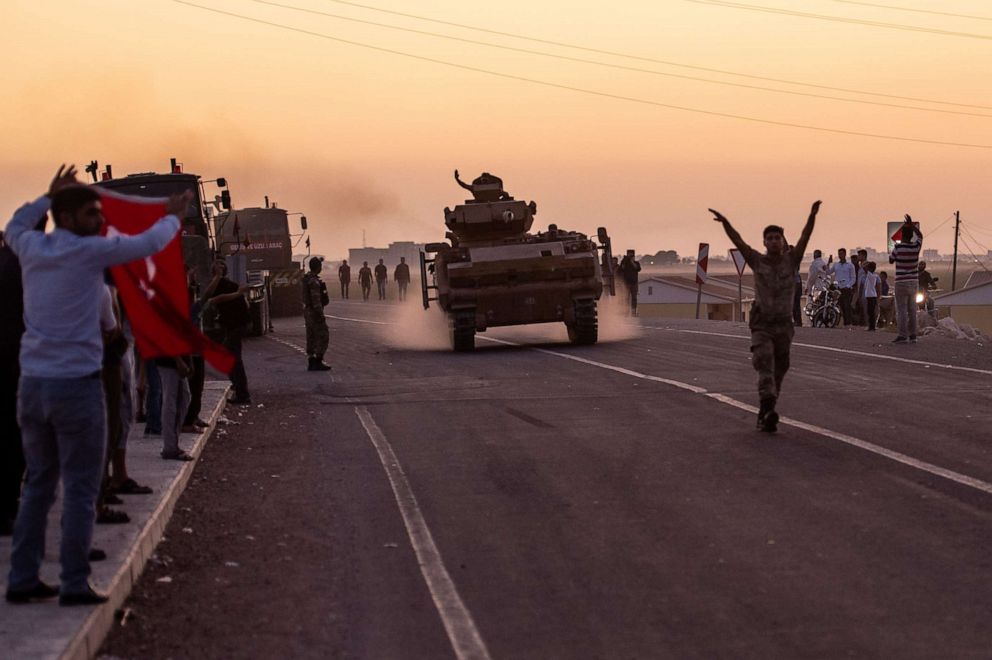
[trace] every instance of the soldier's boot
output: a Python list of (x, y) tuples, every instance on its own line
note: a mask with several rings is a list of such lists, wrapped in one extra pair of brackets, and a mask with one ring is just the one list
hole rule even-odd
[(779, 416), (775, 409), (776, 400), (772, 397), (761, 401), (758, 414), (757, 423), (757, 429), (764, 432), (773, 433), (777, 431), (777, 425), (779, 420)]

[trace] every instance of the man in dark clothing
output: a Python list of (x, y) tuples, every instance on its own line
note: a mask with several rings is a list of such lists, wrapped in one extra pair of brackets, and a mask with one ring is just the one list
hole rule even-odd
[(368, 262), (364, 261), (362, 267), (359, 271), (358, 277), (362, 291), (363, 301), (367, 301), (370, 294), (373, 275), (372, 271), (368, 266)]
[(374, 271), (377, 288), (378, 298), (380, 300), (386, 300), (386, 284), (388, 271), (381, 258), (375, 267)]
[(405, 261), (405, 257), (401, 257), (399, 263), (394, 270), (394, 279), (398, 286), (398, 299), (405, 302), (407, 294), (407, 289), (411, 280), (409, 266)]
[(241, 405), (247, 405), (251, 403), (246, 373), (242, 357), (242, 343), (250, 317), (248, 303), (244, 296), (247, 287), (239, 285), (226, 277), (227, 267), (224, 259), (217, 259), (213, 266), (213, 280), (208, 284), (204, 298), (217, 308), (218, 322), (223, 333), (222, 344), (235, 356), (236, 363), (229, 377), (236, 393), (228, 402)]
[(771, 225), (764, 229), (763, 238), (766, 254), (761, 254), (749, 246), (723, 215), (711, 209), (716, 221), (721, 223), (729, 238), (741, 252), (755, 276), (755, 297), (749, 324), (752, 333), (751, 346), (753, 367), (758, 373), (758, 385), (760, 405), (757, 421), (758, 429), (767, 432), (776, 432), (779, 417), (775, 408), (784, 377), (789, 367), (791, 342), (794, 334), (792, 311), (795, 276), (812, 233), (821, 202), (817, 201), (812, 206), (808, 220), (795, 247), (788, 249), (782, 227)]
[(635, 253), (633, 249), (629, 249), (626, 253), (619, 265), (618, 269), (627, 292), (630, 312), (632, 316), (637, 316), (637, 305), (639, 278), (639, 273), (641, 270), (641, 266), (639, 262), (635, 260)]
[(347, 260), (344, 260), (339, 268), (338, 273), (341, 290), (342, 299), (349, 299), (349, 292), (351, 277), (351, 268), (348, 264)]
[(18, 259), (3, 240), (0, 233), (0, 536), (8, 536), (12, 534), (18, 508), (25, 467), (20, 430), (16, 418), (17, 388), (20, 373), (19, 366), (19, 356), (21, 337), (24, 333), (23, 314), (23, 294), (20, 265)]

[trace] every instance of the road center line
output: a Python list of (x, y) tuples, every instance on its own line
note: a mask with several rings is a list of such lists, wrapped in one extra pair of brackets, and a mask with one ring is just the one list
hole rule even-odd
[[(894, 361), (905, 363), (981, 374), (986, 375), (992, 375), (992, 370), (988, 370), (941, 363), (937, 363), (913, 359), (854, 350), (799, 342), (793, 342), (792, 345), (807, 348)], [(656, 326), (641, 326), (645, 328), (669, 332), (715, 336), (742, 339), (751, 339), (747, 335), (669, 328), (664, 328)]]
[(447, 570), (404, 472), (390, 444), (365, 406), (356, 406), (355, 411), (378, 454), (389, 480), (422, 574), (431, 594), (456, 656), (460, 660), (489, 660), (490, 656), (471, 615), (461, 598)]
[[(852, 436), (841, 433), (822, 427), (782, 416), (780, 423), (826, 437), (861, 449), (928, 473), (975, 489), (984, 493), (992, 495), (992, 483), (965, 475)], [(710, 392), (703, 388), (679, 381), (666, 379), (560, 352), (534, 348), (535, 351), (605, 369), (641, 379), (668, 384), (694, 393), (703, 395), (714, 400), (754, 414), (759, 410), (755, 407), (720, 393)], [(509, 341), (485, 337), (478, 337), (487, 341), (516, 346), (521, 345)]]
[[(846, 434), (790, 418), (782, 417), (779, 423), (803, 430), (856, 447), (913, 468), (972, 488), (992, 496), (992, 483), (968, 476)], [(708, 391), (704, 388), (680, 381), (663, 378), (565, 353), (532, 347), (530, 350), (581, 363), (648, 381), (666, 384), (701, 395), (748, 412), (756, 414), (757, 408), (728, 396)], [(805, 346), (908, 362), (992, 374), (987, 371), (919, 361), (806, 344), (799, 344)], [(480, 340), (520, 347), (525, 345), (505, 340), (488, 337), (476, 336)], [(696, 334), (746, 338), (745, 336), (697, 331), (671, 330), (677, 332), (687, 332)], [(359, 322), (386, 324), (362, 319), (341, 319)], [(651, 329), (668, 330), (651, 326), (643, 326)]]
[(338, 320), (356, 322), (372, 324), (385, 325), (393, 325), (392, 323), (372, 320), (343, 317), (332, 315), (325, 314), (324, 316), (327, 318)]

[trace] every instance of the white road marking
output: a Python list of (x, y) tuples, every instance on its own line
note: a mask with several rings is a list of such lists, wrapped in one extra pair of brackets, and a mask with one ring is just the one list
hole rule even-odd
[(393, 325), (393, 323), (363, 319), (359, 319), (325, 314), (325, 317), (328, 318), (338, 320), (356, 322), (373, 324), (384, 325)]
[[(986, 375), (992, 375), (992, 370), (986, 370), (982, 369), (913, 359), (854, 350), (799, 342), (794, 341), (792, 345), (801, 347), (860, 356), (937, 368), (975, 373)], [(654, 326), (641, 326), (648, 329), (691, 334), (707, 335), (743, 339), (751, 339), (746, 335), (734, 334), (660, 327)]]
[[(988, 494), (992, 494), (992, 484), (912, 457), (860, 439), (822, 427), (782, 416), (779, 423), (797, 428), (835, 440), (887, 458), (908, 466), (975, 489)], [(564, 353), (543, 349), (532, 349), (539, 352), (579, 362), (641, 379), (668, 384), (695, 393), (748, 412), (754, 414), (758, 412), (757, 408), (733, 398), (719, 393), (710, 392), (703, 388), (683, 382), (658, 377)], [(519, 346), (521, 344), (493, 338), (479, 337), (484, 340), (509, 345)]]
[(376, 450), (388, 477), (422, 573), (449, 638), (456, 656), (460, 660), (474, 659), (489, 660), (490, 655), (477, 629), (472, 616), (465, 605), (444, 565), (442, 558), (423, 516), (411, 487), (390, 444), (368, 411), (364, 406), (356, 406), (355, 411)]
[[(780, 423), (797, 428), (856, 447), (916, 469), (975, 489), (988, 494), (992, 494), (992, 483), (977, 479), (842, 433), (836, 432), (829, 429), (790, 418), (782, 417)], [(597, 367), (641, 379), (666, 384), (701, 395), (748, 412), (756, 414), (757, 408), (728, 396), (708, 391), (704, 388), (680, 381), (663, 378), (565, 353), (537, 348), (531, 350)], [(987, 371), (891, 357), (806, 344), (801, 344), (813, 348), (820, 348), (929, 365), (983, 373), (992, 373)], [(505, 340), (481, 336), (477, 339), (514, 346), (523, 345)], [(698, 334), (745, 338), (741, 335), (722, 334), (699, 331), (681, 331)], [(360, 319), (344, 319), (359, 322), (370, 322)]]
[(281, 344), (301, 353), (306, 355), (306, 349), (302, 348), (297, 345), (282, 339), (274, 337), (270, 335), (265, 335), (270, 339)]

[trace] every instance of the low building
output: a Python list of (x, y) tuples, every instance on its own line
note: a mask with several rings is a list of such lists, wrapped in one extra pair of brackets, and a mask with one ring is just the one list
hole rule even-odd
[[(639, 282), (638, 295), (638, 315), (645, 317), (670, 318), (696, 318), (697, 286), (693, 278), (676, 276), (653, 276)], [(713, 277), (703, 286), (700, 301), (700, 318), (712, 320), (732, 320), (740, 318), (741, 311), (738, 302), (736, 278), (733, 283), (722, 279)], [(748, 298), (753, 298), (753, 290), (743, 286), (742, 291), (746, 307)]]
[(958, 325), (968, 324), (983, 332), (992, 334), (992, 278), (952, 292), (942, 294), (934, 297), (934, 301), (939, 311), (941, 316), (948, 315), (952, 317)]

